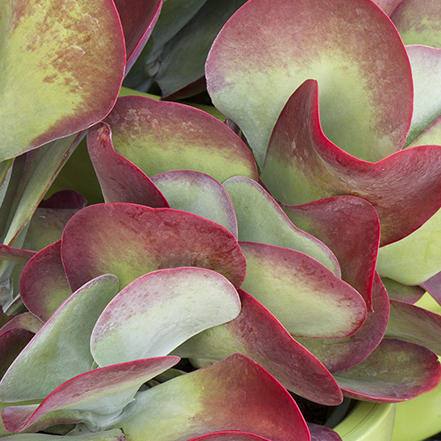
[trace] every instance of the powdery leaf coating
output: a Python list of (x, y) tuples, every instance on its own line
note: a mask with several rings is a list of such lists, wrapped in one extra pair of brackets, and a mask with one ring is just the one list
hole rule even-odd
[(152, 208), (140, 205), (121, 203), (107, 203), (86, 207), (71, 218), (63, 232), (61, 254), (67, 277), (73, 290), (99, 275), (108, 273), (117, 275), (121, 289), (137, 278), (149, 272), (160, 269), (190, 266), (206, 268), (216, 271), (223, 275), (236, 287), (241, 286), (245, 273), (245, 259), (233, 234), (218, 224), (193, 214), (167, 208)]

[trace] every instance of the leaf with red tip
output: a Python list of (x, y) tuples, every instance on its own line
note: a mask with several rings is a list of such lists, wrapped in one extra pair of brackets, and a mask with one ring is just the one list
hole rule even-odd
[(135, 203), (155, 207), (169, 207), (165, 198), (152, 182), (141, 170), (128, 160), (115, 151), (112, 141), (112, 133), (109, 125), (105, 123), (100, 123), (89, 129), (87, 139), (88, 151), (95, 171), (99, 180), (105, 202), (120, 202)]
[(74, 290), (98, 275), (108, 273), (115, 274), (119, 279), (121, 288), (144, 274), (158, 269), (191, 266), (213, 269), (223, 275), (237, 287), (241, 285), (245, 274), (245, 259), (233, 234), (218, 224), (193, 214), (167, 208), (157, 209), (139, 205), (117, 203), (89, 206), (77, 213), (67, 224), (63, 234), (61, 255), (69, 283)]
[(378, 345), (382, 339), (386, 330), (389, 314), (389, 299), (386, 291), (377, 274), (374, 280), (372, 295), (372, 301), (373, 311), (368, 311), (366, 320), (361, 328), (355, 333), (349, 337), (338, 339), (313, 339), (297, 338), (295, 339), (310, 351), (332, 372), (344, 370), (349, 368), (359, 363), (369, 356)]
[(29, 312), (25, 312), (18, 315), (14, 317), (10, 320), (4, 325), (0, 329), (0, 335), (6, 331), (10, 329), (25, 329), (31, 332), (36, 333), (40, 330), (44, 323), (34, 315)]
[(310, 431), (311, 437), (311, 441), (343, 441), (339, 434), (330, 428), (312, 423), (308, 423), (308, 427)]
[(281, 205), (283, 209), (294, 224), (316, 237), (328, 246), (336, 256), (342, 271), (341, 278), (357, 290), (364, 298), (368, 307), (371, 308), (372, 287), (374, 278), (380, 237), (380, 227), (377, 213), (370, 203), (360, 198), (352, 196), (338, 196), (322, 199), (298, 206)]
[(238, 136), (216, 118), (196, 108), (177, 103), (163, 102), (140, 96), (126, 96), (118, 99), (114, 108), (105, 121), (111, 126), (115, 150), (133, 163), (149, 176), (172, 170), (186, 169), (198, 171), (208, 174), (221, 182), (232, 176), (243, 175), (257, 180), (257, 170), (251, 154), (248, 149)]
[(0, 32), (4, 37), (0, 59), (3, 74), (0, 81), (1, 99), (0, 119), (2, 123), (2, 147), (0, 153), (0, 161), (10, 158), (54, 140), (83, 130), (105, 117), (114, 104), (123, 78), (125, 62), (124, 40), (118, 15), (113, 2), (109, 0), (76, 0), (62, 7), (59, 2), (52, 0), (27, 0), (19, 2), (7, 0), (0, 5)]
[(411, 304), (397, 300), (390, 300), (390, 315), (386, 333), (387, 337), (397, 338), (419, 344), (438, 354), (441, 354), (441, 343), (439, 337), (441, 333), (441, 316), (438, 314)]
[[(357, 1), (357, 6), (350, 0), (311, 1), (307, 0), (253, 0), (248, 2), (231, 17), (217, 37), (208, 56), (206, 66), (207, 89), (216, 107), (240, 126), (252, 148), (259, 166), (262, 166), (271, 132), (283, 107), (290, 96), (306, 79), (315, 78), (320, 85), (321, 115), (325, 134), (335, 143), (350, 154), (369, 161), (377, 161), (397, 150), (403, 145), (409, 126), (412, 110), (412, 77), (406, 52), (396, 29), (382, 11), (369, 0)], [(379, 53), (383, 62), (378, 62)]]
[(135, 441), (146, 440), (146, 433), (150, 441), (185, 440), (213, 432), (230, 430), (250, 432), (273, 441), (309, 441), (309, 432), (305, 422), (295, 402), (285, 389), (263, 369), (248, 358), (240, 354), (235, 354), (213, 365), (163, 383), (137, 395), (134, 402), (130, 404), (112, 426), (122, 428), (128, 439)]
[(11, 406), (4, 408), (1, 414), (5, 428), (14, 433), (29, 429), (36, 432), (57, 424), (68, 424), (81, 422), (94, 429), (99, 428), (120, 414), (125, 406), (132, 401), (135, 394), (141, 386), (144, 383), (173, 366), (180, 360), (177, 356), (161, 357), (137, 360), (93, 370), (72, 378), (59, 386), (45, 398), (41, 405), (21, 406)]
[(437, 0), (403, 0), (394, 11), (391, 15), (391, 19), (399, 32), (401, 37), (405, 45), (415, 44), (419, 44), (436, 47), (441, 47), (441, 12)]
[(441, 367), (437, 356), (426, 348), (416, 344), (401, 340), (387, 338), (383, 340), (367, 359), (350, 369), (334, 374), (337, 381), (344, 391), (345, 396), (368, 401), (389, 402), (397, 402), (407, 400), (429, 391), (437, 386), (441, 377)]
[(358, 292), (348, 284), (337, 277), (316, 260), (304, 254), (291, 249), (249, 242), (239, 242), (247, 262), (246, 276), (241, 288), (248, 292), (272, 312), (281, 322), (291, 335), (302, 337), (326, 338), (341, 338), (352, 334), (361, 327), (366, 317), (366, 304)]
[(152, 181), (166, 198), (172, 208), (181, 210), (201, 216), (220, 224), (229, 230), (237, 239), (237, 222), (234, 208), (228, 194), (219, 182), (210, 176), (206, 174), (199, 172), (187, 170), (176, 170), (152, 176)]
[(30, 312), (44, 322), (48, 320), (56, 310), (72, 293), (65, 274), (60, 254), (60, 240), (37, 253), (28, 263), (23, 269), (20, 276), (19, 289), (21, 298), (24, 304)]
[(239, 314), (241, 306), (236, 289), (225, 277), (211, 270), (189, 267), (158, 270), (140, 277), (125, 287), (106, 307), (97, 321), (92, 332), (90, 344), (92, 354), (98, 366), (106, 366), (117, 363), (144, 358), (166, 355), (190, 337), (206, 329), (232, 320)]
[(121, 21), (125, 42), (127, 58), (125, 71), (128, 72), (138, 57), (151, 34), (154, 26), (158, 19), (162, 4), (162, 0), (114, 0)]
[(183, 357), (220, 360), (234, 353), (239, 352), (251, 358), (266, 370), (291, 391), (310, 400), (327, 405), (338, 405), (342, 399), (341, 391), (329, 371), (308, 351), (294, 340), (281, 324), (264, 306), (243, 290), (238, 290), (242, 304), (242, 309), (238, 317), (226, 324), (209, 329), (196, 335), (177, 348), (174, 353)]
[(318, 109), (318, 90), (316, 81), (308, 80), (299, 87), (289, 100), (282, 112), (272, 135), (261, 177), (266, 186), (274, 197), (286, 204), (297, 205), (326, 197), (344, 194), (359, 196), (370, 202), (378, 212), (381, 228), (381, 245), (399, 240), (418, 228), (437, 211), (441, 204), (441, 176), (439, 172), (441, 165), (441, 146), (423, 146), (399, 151), (376, 163), (362, 161), (348, 154), (327, 139), (321, 130)]
[(15, 360), (1, 380), (0, 385), (0, 402), (13, 402), (34, 399), (43, 399), (51, 392), (62, 383), (75, 376), (90, 370), (93, 362), (90, 352), (90, 336), (94, 325), (105, 306), (118, 293), (118, 279), (112, 275), (104, 275), (89, 282), (67, 299), (45, 324)]
[(263, 187), (249, 178), (238, 176), (226, 180), (223, 184), (231, 198), (234, 206), (238, 223), (239, 241), (245, 241), (262, 243), (290, 248), (306, 254), (322, 263), (337, 276), (341, 275), (340, 267), (335, 256), (322, 242), (312, 235), (308, 234), (296, 227), (289, 219), (277, 203)]

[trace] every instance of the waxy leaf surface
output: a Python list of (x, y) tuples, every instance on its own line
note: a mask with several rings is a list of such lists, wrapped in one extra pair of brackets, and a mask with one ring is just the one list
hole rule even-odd
[(235, 431), (223, 431), (195, 437), (187, 441), (271, 441), (266, 438), (263, 438), (257, 435), (251, 433)]
[(159, 269), (189, 266), (201, 267), (214, 270), (225, 276), (236, 287), (241, 286), (245, 273), (245, 259), (233, 234), (218, 224), (198, 216), (177, 210), (162, 208), (157, 209), (133, 204), (99, 204), (87, 207), (76, 214), (67, 224), (63, 232), (61, 254), (67, 277), (72, 289), (76, 289), (96, 276), (107, 273), (114, 274), (118, 277), (121, 289), (137, 278), (151, 271)]
[(401, 239), (419, 227), (438, 210), (441, 204), (441, 178), (439, 171), (441, 164), (441, 146), (422, 146), (397, 152), (380, 161), (373, 163), (360, 160), (342, 150), (326, 138), (321, 129), (318, 108), (318, 90), (316, 81), (308, 80), (299, 87), (286, 104), (274, 129), (261, 178), (273, 196), (285, 204), (298, 205), (326, 197), (344, 194), (359, 196), (371, 203), (378, 212), (381, 228), (381, 245)]
[(320, 240), (329, 247), (337, 258), (341, 268), (341, 278), (357, 290), (365, 300), (368, 307), (371, 307), (372, 288), (375, 272), (380, 236), (380, 227), (377, 213), (373, 206), (363, 199), (352, 196), (339, 196), (335, 197), (322, 199), (298, 206), (281, 205), (285, 212), (293, 223)]
[[(231, 17), (217, 37), (208, 56), (206, 67), (207, 89), (216, 107), (240, 126), (251, 145), (258, 164), (262, 166), (271, 132), (284, 105), (292, 93), (307, 79), (316, 79), (320, 85), (321, 115), (325, 134), (335, 143), (349, 153), (364, 160), (377, 161), (397, 150), (403, 145), (410, 121), (412, 109), (412, 82), (410, 68), (404, 47), (394, 26), (379, 8), (369, 0), (358, 1), (356, 7), (351, 0), (312, 1), (306, 0), (253, 0), (248, 2)], [(377, 61), (381, 53), (382, 63)]]
[[(126, 437), (120, 429), (112, 429), (104, 431), (96, 432), (88, 432), (80, 434), (75, 434), (75, 441), (126, 441)], [(5, 441), (59, 441), (60, 437), (59, 435), (43, 433), (23, 433), (19, 435), (15, 434), (10, 436), (5, 436)]]
[(403, 0), (397, 7), (391, 15), (391, 19), (397, 28), (405, 45), (419, 44), (436, 47), (441, 47), (441, 11), (437, 0)]
[(255, 181), (245, 177), (233, 177), (222, 183), (230, 196), (234, 206), (238, 224), (239, 241), (255, 242), (284, 247), (293, 249), (306, 254), (319, 261), (337, 276), (341, 274), (338, 262), (333, 254), (320, 240), (296, 227), (289, 219), (277, 203), (265, 189)]
[(15, 360), (0, 382), (0, 401), (5, 402), (13, 402), (34, 399), (43, 399), (51, 392), (62, 383), (77, 375), (88, 371), (92, 368), (93, 359), (90, 353), (90, 337), (93, 327), (101, 312), (107, 304), (118, 293), (118, 281), (116, 277), (111, 275), (105, 275), (89, 282), (67, 299), (33, 338), (30, 343)]
[(161, 192), (167, 200), (171, 208), (186, 211), (204, 217), (225, 227), (237, 238), (238, 236), (236, 214), (230, 198), (228, 194), (220, 183), (208, 175), (203, 173), (187, 170), (176, 170), (152, 176), (152, 181)]
[(206, 173), (221, 182), (232, 176), (241, 175), (257, 179), (257, 170), (251, 154), (248, 149), (238, 136), (222, 123), (210, 115), (196, 108), (177, 103), (163, 102), (140, 96), (128, 96), (119, 98), (113, 110), (105, 120), (111, 126), (115, 150), (137, 166), (149, 177), (161, 173), (172, 170), (187, 169)]
[(94, 327), (91, 338), (91, 352), (98, 365), (103, 366), (144, 358), (166, 355), (190, 337), (206, 329), (232, 320), (239, 314), (241, 306), (236, 289), (226, 278), (213, 271), (201, 268), (175, 268), (155, 271), (140, 277), (128, 285), (107, 305)]
[(343, 441), (339, 434), (330, 428), (325, 426), (320, 425), (311, 423), (308, 423), (308, 427), (310, 431), (311, 437), (311, 441)]
[(435, 354), (422, 346), (402, 340), (385, 338), (367, 359), (350, 369), (334, 374), (337, 381), (344, 391), (345, 396), (368, 401), (389, 402), (396, 402), (411, 399), (438, 386), (441, 376), (441, 367)]
[(44, 323), (30, 312), (24, 312), (14, 317), (10, 320), (4, 325), (0, 329), (0, 335), (7, 331), (7, 330), (16, 328), (23, 329), (36, 333), (40, 330)]
[(241, 288), (248, 292), (272, 312), (291, 334), (299, 337), (330, 338), (346, 337), (360, 328), (366, 317), (366, 304), (358, 292), (348, 284), (334, 275), (325, 267), (314, 259), (302, 253), (286, 248), (249, 242), (240, 242), (241, 248), (247, 262), (246, 276)]
[(4, 0), (0, 6), (0, 33), (3, 37), (1, 42), (0, 65), (2, 73), (0, 84), (2, 106), (0, 111), (2, 146), (0, 150), (0, 161), (10, 158), (54, 140), (85, 129), (106, 116), (114, 104), (123, 78), (125, 63), (125, 49), (120, 21), (113, 2), (109, 0), (77, 0), (65, 5), (53, 0), (28, 0), (24, 1)]
[(192, 337), (173, 352), (182, 357), (218, 360), (224, 359), (237, 351), (251, 358), (279, 381), (289, 390), (310, 400), (327, 405), (338, 405), (342, 399), (341, 391), (330, 373), (312, 354), (294, 340), (277, 319), (261, 304), (249, 294), (240, 289), (239, 293), (242, 305), (241, 312), (237, 318), (223, 325), (211, 328)]
[(65, 299), (66, 300), (72, 293), (66, 277), (60, 254), (60, 241), (56, 241), (39, 252), (26, 264), (21, 273), (19, 285), (20, 295), (24, 304), (30, 312), (44, 322), (48, 320)]
[(169, 356), (145, 359), (114, 365), (90, 371), (75, 377), (62, 384), (46, 397), (40, 405), (22, 406), (12, 406), (4, 408), (2, 412), (2, 419), (6, 429), (12, 432), (19, 432), (29, 428), (35, 432), (39, 431), (56, 424), (68, 424), (82, 422), (94, 429), (120, 414), (124, 407), (131, 401), (141, 385), (174, 365), (179, 361), (178, 357)]
[(274, 441), (309, 441), (309, 432), (305, 422), (294, 400), (280, 384), (264, 370), (248, 358), (240, 354), (235, 354), (213, 365), (163, 383), (137, 395), (135, 401), (127, 406), (123, 414), (115, 422), (114, 427), (121, 427), (128, 439), (135, 441), (158, 441), (187, 440), (193, 437), (218, 431), (233, 430), (249, 432)]
[(2, 378), (9, 367), (19, 354), (34, 336), (34, 333), (24, 328), (15, 328), (4, 331), (0, 336), (0, 375)]
[(315, 339), (297, 338), (295, 339), (310, 351), (332, 372), (344, 370), (349, 368), (359, 363), (369, 356), (378, 345), (382, 339), (385, 333), (389, 315), (389, 299), (386, 291), (377, 274), (374, 279), (372, 295), (372, 311), (368, 311), (366, 319), (362, 327), (356, 332), (349, 337), (337, 339)]
[(165, 198), (152, 182), (141, 170), (128, 160), (115, 151), (112, 141), (112, 133), (109, 125), (105, 123), (100, 123), (89, 129), (87, 137), (88, 152), (101, 187), (105, 202), (120, 202), (133, 203), (155, 207), (169, 207)]

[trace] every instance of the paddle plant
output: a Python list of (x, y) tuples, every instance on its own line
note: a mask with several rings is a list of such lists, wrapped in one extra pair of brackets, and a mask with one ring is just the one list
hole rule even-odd
[[(441, 316), (415, 305), (426, 290), (441, 302), (439, 235), (441, 196), (440, 98), (436, 86), (440, 81), (439, 14), (434, 1), (300, 0), (199, 1), (80, 0), (69, 2), (10, 0), (0, 5), (2, 83), (1, 210), (2, 232), (0, 362), (1, 436), (53, 439), (66, 434), (82, 439), (191, 441), (224, 441), (340, 439), (335, 431), (305, 421), (294, 398), (334, 407), (345, 397), (387, 403), (408, 400), (436, 387), (440, 380)], [(59, 177), (68, 176), (69, 164), (92, 165), (94, 174), (75, 176), (92, 186), (99, 182), (98, 203), (89, 203), (77, 191), (78, 181), (42, 201), (64, 163)], [(202, 109), (125, 90), (118, 99), (124, 76), (127, 84), (146, 90), (156, 81), (165, 97), (187, 97), (206, 86), (215, 107)], [(199, 39), (193, 58), (179, 71), (181, 56)]]

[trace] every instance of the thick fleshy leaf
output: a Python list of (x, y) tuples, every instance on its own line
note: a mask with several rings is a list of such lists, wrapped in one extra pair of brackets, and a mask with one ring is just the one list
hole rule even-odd
[[(87, 432), (79, 434), (75, 434), (75, 441), (126, 441), (126, 438), (123, 432), (119, 429), (112, 429), (107, 431), (97, 432)], [(24, 434), (5, 436), (4, 439), (6, 441), (59, 441), (60, 437), (59, 435), (43, 433), (24, 433)]]
[(2, 69), (0, 118), (2, 122), (0, 160), (10, 158), (54, 140), (83, 130), (106, 116), (113, 106), (124, 74), (125, 56), (124, 40), (118, 15), (113, 2), (109, 0), (83, 0), (72, 2), (66, 7), (61, 7), (59, 2), (52, 0), (28, 0), (17, 3), (13, 0), (5, 0), (0, 5), (0, 33), (4, 36), (0, 59)]
[(327, 405), (338, 405), (342, 399), (341, 392), (334, 379), (326, 368), (308, 351), (294, 340), (280, 323), (264, 306), (243, 290), (238, 290), (242, 304), (242, 310), (237, 318), (221, 326), (214, 327), (196, 335), (177, 348), (174, 353), (182, 357), (217, 360), (225, 358), (236, 352), (242, 353), (255, 361), (291, 391), (310, 400)]
[[(207, 0), (199, 10), (192, 18), (163, 48), (160, 54), (158, 70), (154, 77), (162, 92), (162, 97), (171, 95), (204, 77), (204, 67), (207, 56), (213, 41), (229, 17), (247, 1), (245, 0)], [(181, 99), (186, 95), (181, 94)], [(191, 92), (186, 96), (192, 96)]]
[(419, 44), (436, 47), (441, 47), (441, 13), (438, 0), (403, 0), (394, 11), (391, 15), (391, 19), (397, 28), (403, 40), (404, 44)]
[(318, 90), (316, 81), (308, 80), (299, 87), (286, 104), (274, 129), (261, 178), (273, 196), (285, 204), (298, 205), (326, 197), (344, 194), (359, 196), (369, 201), (377, 211), (380, 220), (382, 245), (401, 239), (419, 227), (438, 210), (441, 204), (441, 176), (438, 171), (441, 166), (441, 146), (422, 146), (397, 152), (380, 161), (373, 163), (362, 161), (348, 154), (327, 139), (321, 129), (318, 110)]
[(355, 333), (349, 337), (338, 339), (313, 339), (297, 338), (295, 339), (310, 351), (332, 372), (344, 370), (356, 365), (368, 357), (371, 352), (378, 346), (384, 335), (388, 321), (389, 313), (389, 299), (387, 293), (377, 274), (373, 283), (372, 299), (372, 311), (368, 311), (366, 320), (361, 328)]
[(397, 300), (391, 300), (390, 305), (390, 315), (386, 333), (387, 337), (397, 338), (413, 342), (424, 346), (437, 354), (441, 354), (441, 344), (439, 336), (441, 335), (441, 315), (408, 303)]
[(208, 328), (219, 325), (234, 319), (239, 314), (241, 306), (236, 289), (225, 277), (213, 271), (201, 268), (175, 268), (155, 271), (138, 278), (123, 289), (106, 307), (95, 325), (91, 337), (91, 352), (97, 364), (103, 366), (144, 358), (162, 356), (166, 355), (190, 337)]
[(441, 272), (438, 272), (433, 276), (422, 283), (421, 282), (421, 287), (429, 293), (437, 303), (441, 305)]
[(245, 177), (234, 177), (227, 180), (222, 184), (231, 198), (235, 209), (238, 225), (239, 240), (244, 241), (263, 243), (270, 245), (280, 246), (293, 249), (306, 254), (316, 259), (329, 269), (337, 276), (341, 275), (339, 264), (335, 256), (320, 240), (296, 227), (289, 219), (277, 203), (265, 189), (253, 180)]
[(248, 149), (238, 136), (222, 123), (213, 117), (195, 108), (178, 103), (164, 102), (138, 96), (120, 97), (114, 108), (105, 121), (109, 124), (112, 130), (115, 150), (133, 163), (149, 176), (172, 170), (185, 169), (194, 170), (206, 173), (221, 182), (232, 176), (241, 175), (257, 179), (257, 170), (251, 154)]
[(425, 347), (405, 341), (386, 337), (367, 359), (355, 366), (345, 371), (339, 372), (334, 375), (337, 381), (344, 391), (345, 396), (369, 401), (388, 402), (395, 402), (407, 400), (429, 391), (437, 386), (441, 377), (441, 367), (436, 355)]
[(0, 335), (0, 378), (3, 376), (9, 367), (19, 354), (34, 336), (34, 333), (24, 328), (15, 328), (7, 330)]
[(18, 432), (28, 429), (36, 432), (57, 424), (68, 424), (81, 422), (95, 430), (120, 414), (125, 406), (132, 401), (135, 394), (141, 385), (174, 365), (179, 361), (179, 357), (169, 356), (137, 360), (93, 370), (80, 375), (69, 380), (57, 387), (40, 405), (22, 406), (12, 406), (4, 408), (1, 414), (5, 428), (11, 432)]
[(84, 208), (87, 204), (87, 200), (80, 194), (72, 190), (64, 190), (53, 193), (49, 198), (43, 200), (39, 203), (39, 208), (66, 209), (76, 209), (78, 210)]
[(14, 361), (0, 382), (0, 401), (5, 402), (13, 402), (34, 399), (43, 399), (51, 392), (62, 383), (77, 375), (88, 371), (92, 368), (93, 359), (90, 353), (89, 342), (91, 333), (97, 319), (106, 305), (118, 293), (118, 281), (116, 277), (111, 275), (105, 275), (91, 281), (73, 294), (44, 325), (27, 346)]
[(219, 182), (206, 174), (194, 171), (184, 170), (178, 170), (163, 173), (151, 177), (152, 181), (165, 197), (170, 205), (171, 208), (186, 211), (204, 217), (225, 227), (237, 238), (238, 234), (237, 229), (237, 222), (234, 208), (228, 194)]
[(358, 292), (348, 284), (334, 275), (325, 267), (316, 260), (304, 254), (291, 249), (249, 242), (239, 242), (247, 262), (246, 276), (241, 288), (248, 292), (272, 312), (288, 331), (292, 335), (300, 337), (329, 338), (341, 338), (352, 334), (361, 327), (366, 317), (366, 304)]
[(23, 269), (20, 276), (20, 284), (19, 289), (21, 298), (24, 304), (30, 312), (44, 322), (48, 320), (56, 310), (72, 293), (65, 274), (60, 254), (60, 240), (42, 250), (33, 257)]
[(377, 270), (382, 276), (386, 276), (401, 283), (411, 285), (417, 285), (436, 275), (441, 269), (441, 256), (439, 243), (441, 243), (441, 208), (418, 229), (406, 237), (396, 242), (380, 248), (378, 253)]
[(380, 237), (380, 227), (377, 213), (371, 204), (364, 200), (353, 196), (338, 196), (322, 199), (298, 206), (281, 205), (285, 212), (293, 223), (319, 239), (329, 247), (337, 258), (341, 268), (341, 277), (361, 294), (369, 309), (371, 305), (372, 288), (374, 277)]
[(338, 433), (334, 431), (330, 428), (316, 424), (308, 423), (308, 427), (310, 431), (311, 437), (311, 441), (342, 441), (342, 439)]
[(115, 422), (113, 426), (122, 428), (127, 438), (134, 441), (157, 441), (184, 440), (218, 431), (233, 430), (249, 432), (274, 441), (309, 441), (309, 432), (305, 422), (294, 400), (278, 382), (259, 366), (241, 354), (235, 354), (213, 365), (173, 379), (138, 394), (134, 402), (128, 405), (125, 410)]
[(17, 248), (5, 245), (0, 244), (0, 259), (5, 260), (11, 262), (22, 264), (26, 264), (36, 253), (35, 251)]
[(428, 128), (441, 114), (441, 93), (437, 87), (441, 80), (441, 49), (418, 45), (406, 46), (406, 48), (411, 65), (414, 85), (414, 109), (409, 133), (406, 140), (406, 147), (410, 144)]
[(135, 203), (155, 207), (168, 207), (168, 204), (164, 197), (152, 182), (141, 170), (128, 160), (115, 151), (112, 141), (112, 133), (109, 125), (105, 123), (100, 123), (89, 129), (87, 139), (88, 151), (95, 171), (99, 180), (105, 202), (120, 202)]
[[(208, 56), (206, 66), (207, 88), (215, 106), (240, 126), (252, 148), (258, 164), (262, 166), (271, 132), (283, 107), (290, 96), (306, 79), (314, 78), (320, 83), (321, 116), (325, 134), (340, 147), (351, 154), (367, 161), (377, 161), (397, 150), (403, 145), (410, 121), (412, 109), (412, 82), (410, 68), (404, 47), (394, 26), (379, 8), (369, 0), (358, 1), (356, 8), (351, 0), (312, 1), (306, 0), (253, 0), (248, 2), (232, 16), (217, 37)], [(379, 53), (384, 61), (378, 64)]]
[(405, 285), (398, 282), (392, 279), (386, 277), (382, 277), (381, 279), (387, 291), (389, 298), (402, 301), (413, 304), (417, 302), (424, 294), (426, 290), (420, 286), (416, 285)]
[(413, 147), (423, 145), (441, 145), (441, 117), (438, 117), (424, 132), (409, 145), (409, 147)]
[(40, 330), (44, 323), (34, 315), (30, 312), (26, 312), (14, 317), (10, 320), (4, 325), (0, 329), (0, 335), (6, 331), (10, 329), (24, 329), (29, 331), (33, 333), (37, 333)]
[(116, 6), (123, 30), (126, 49), (126, 59), (127, 57), (125, 72), (127, 73), (133, 65), (146, 43), (159, 16), (162, 4), (162, 0), (114, 0)]
[(403, 0), (371, 0), (378, 6), (382, 9), (384, 13), (390, 16), (392, 13), (396, 8)]
[(76, 289), (92, 278), (105, 273), (115, 274), (119, 279), (121, 288), (144, 274), (158, 269), (191, 266), (213, 269), (223, 275), (237, 287), (241, 286), (245, 273), (245, 259), (233, 234), (218, 224), (193, 214), (167, 208), (157, 209), (139, 205), (116, 204), (100, 204), (87, 207), (76, 214), (67, 224), (63, 234), (61, 255), (68, 279), (72, 289)]

